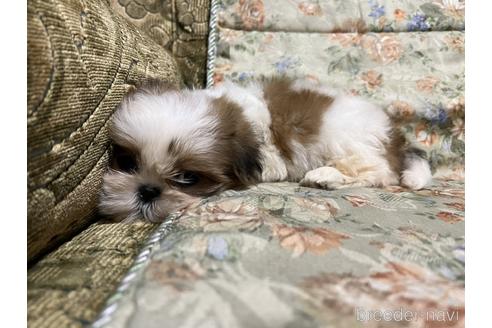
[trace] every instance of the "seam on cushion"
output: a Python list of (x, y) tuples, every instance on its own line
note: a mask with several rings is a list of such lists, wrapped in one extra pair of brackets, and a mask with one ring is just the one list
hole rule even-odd
[(136, 287), (135, 281), (144, 273), (145, 269), (151, 261), (152, 256), (159, 248), (162, 242), (174, 229), (175, 223), (181, 215), (180, 211), (169, 215), (164, 221), (148, 239), (135, 259), (132, 265), (125, 276), (121, 280), (116, 290), (108, 299), (102, 310), (91, 326), (94, 328), (100, 328), (108, 325), (113, 320), (113, 315), (117, 310), (121, 301), (130, 291)]
[(28, 118), (33, 117), (38, 111), (38, 110), (45, 102), (48, 94), (52, 88), (52, 84), (55, 73), (55, 52), (51, 38), (52, 37), (46, 24), (44, 20), (44, 16), (40, 12), (36, 12), (36, 15), (39, 19), (47, 35), (47, 38), (49, 45), (51, 56), (51, 66), (49, 78), (47, 83), (41, 100), (35, 105), (33, 109), (29, 112), (28, 108)]
[(251, 32), (264, 33), (282, 33), (305, 34), (368, 34), (372, 33), (377, 34), (381, 34), (418, 33), (435, 33), (458, 32), (465, 32), (465, 29), (436, 30), (420, 31), (395, 31), (391, 32), (377, 31), (370, 31), (362, 33), (361, 32), (345, 31), (339, 31), (335, 32), (329, 31), (320, 31), (312, 30), (308, 31), (291, 29), (293, 30), (266, 30), (254, 29), (250, 30), (238, 28), (229, 27), (220, 25), (219, 28), (221, 29), (225, 29), (233, 31), (249, 33)]
[(207, 49), (206, 84), (206, 88), (211, 88), (214, 84), (213, 78), (215, 67), (215, 61), (217, 52), (218, 32), (218, 28), (217, 28), (219, 1), (217, 0), (212, 0), (211, 3), (210, 15), (209, 24), (209, 33)]
[(171, 10), (172, 14), (171, 29), (172, 40), (171, 47), (171, 52), (174, 57), (175, 53), (175, 45), (177, 41), (178, 37), (177, 27), (178, 23), (178, 15), (177, 11), (176, 0), (172, 0), (171, 3)]
[(363, 33), (357, 32), (336, 32), (338, 33), (330, 32), (322, 32), (308, 31), (310, 32), (302, 31), (279, 31), (257, 30), (249, 30), (233, 29), (226, 27), (218, 26), (217, 31), (217, 35), (220, 30), (226, 30), (240, 32), (244, 34), (250, 33), (267, 34), (313, 34), (324, 35), (347, 34), (373, 35), (382, 34), (390, 35), (407, 34), (413, 33), (422, 34), (443, 34), (451, 32), (465, 33), (465, 30), (457, 30), (435, 31), (416, 31), (394, 32), (373, 32), (371, 31)]

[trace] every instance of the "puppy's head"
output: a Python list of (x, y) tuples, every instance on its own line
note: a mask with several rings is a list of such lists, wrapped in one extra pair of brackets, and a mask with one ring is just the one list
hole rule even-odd
[(158, 82), (154, 81), (127, 95), (115, 114), (110, 127), (110, 134), (113, 144), (112, 158), (109, 171), (104, 177), (103, 188), (99, 206), (101, 213), (116, 219), (131, 221), (142, 217), (153, 222), (162, 221), (168, 214), (184, 209), (201, 198), (229, 188), (241, 188), (258, 181), (261, 171), (257, 139), (250, 123), (245, 117), (242, 110), (238, 105), (224, 97), (213, 96), (205, 90), (174, 90)]

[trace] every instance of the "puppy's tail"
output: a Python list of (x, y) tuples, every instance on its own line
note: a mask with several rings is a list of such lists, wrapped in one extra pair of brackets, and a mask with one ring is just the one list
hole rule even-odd
[(402, 185), (414, 190), (418, 190), (421, 189), (430, 183), (432, 179), (432, 175), (429, 163), (425, 157), (425, 153), (418, 149), (414, 148), (410, 148), (405, 151), (403, 161), (402, 169), (401, 174), (401, 183)]
[(399, 174), (400, 180), (400, 184), (413, 190), (417, 190), (421, 189), (427, 185), (432, 181), (432, 175), (430, 165), (427, 159), (426, 152), (411, 145), (402, 132), (399, 127), (401, 124), (406, 123), (399, 117), (390, 117), (392, 128), (390, 135), (390, 142), (387, 146), (387, 153), (389, 163), (394, 165), (392, 167), (395, 173)]

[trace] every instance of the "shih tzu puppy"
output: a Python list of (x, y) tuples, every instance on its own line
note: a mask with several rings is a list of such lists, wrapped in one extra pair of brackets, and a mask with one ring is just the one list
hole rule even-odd
[(231, 188), (243, 188), (260, 182), (293, 181), (305, 186), (329, 189), (352, 187), (381, 187), (400, 183), (410, 189), (421, 189), (431, 180), (431, 171), (428, 163), (421, 154), (408, 146), (383, 110), (361, 98), (337, 94), (326, 88), (303, 81), (279, 78), (242, 86), (227, 82), (214, 88), (203, 90), (177, 90), (157, 81), (151, 81), (126, 96), (114, 116), (110, 130), (113, 147), (111, 167), (105, 176), (99, 207), (103, 214), (127, 221), (143, 217), (152, 222), (162, 221), (169, 213), (182, 210), (203, 197)]

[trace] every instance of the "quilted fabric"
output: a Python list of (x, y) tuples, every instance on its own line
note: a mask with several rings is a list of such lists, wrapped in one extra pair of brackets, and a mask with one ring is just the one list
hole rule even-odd
[(157, 77), (178, 85), (181, 81), (176, 64), (171, 55), (149, 38), (144, 36), (112, 10), (105, 1), (96, 0), (44, 1), (33, 0), (28, 2), (28, 105), (27, 121), (28, 157), (28, 260), (32, 260), (75, 234), (94, 220), (95, 207), (101, 183), (101, 177), (107, 165), (107, 150), (108, 144), (107, 123), (129, 86), (148, 77)]
[(385, 189), (361, 188), (332, 191), (304, 188), (292, 183), (263, 184), (245, 191), (228, 191), (207, 200), (175, 221), (169, 234), (160, 240), (144, 269), (132, 271), (131, 288), (123, 295), (114, 295), (120, 301), (111, 305), (110, 322), (104, 321), (107, 327), (161, 327), (164, 322), (171, 327), (367, 327), (364, 322), (372, 311), (382, 310), (397, 314), (401, 309), (417, 314), (412, 320), (389, 320), (377, 327), (464, 327), (464, 186), (457, 182), (437, 182), (431, 187), (414, 193), (396, 186)]
[(111, 224), (94, 224), (50, 254), (45, 257), (29, 269), (27, 277), (27, 322), (29, 327), (84, 327), (94, 319), (110, 293), (114, 291), (115, 286), (131, 265), (136, 254), (147, 236), (156, 226), (148, 223), (125, 224), (113, 223)]
[(207, 45), (209, 10), (210, 3), (206, 0), (178, 0), (174, 1), (146, 0), (111, 0), (111, 5), (114, 11), (120, 13), (123, 17), (149, 36), (157, 43), (172, 53), (177, 63), (185, 83), (190, 87), (203, 87), (205, 79), (205, 66)]

